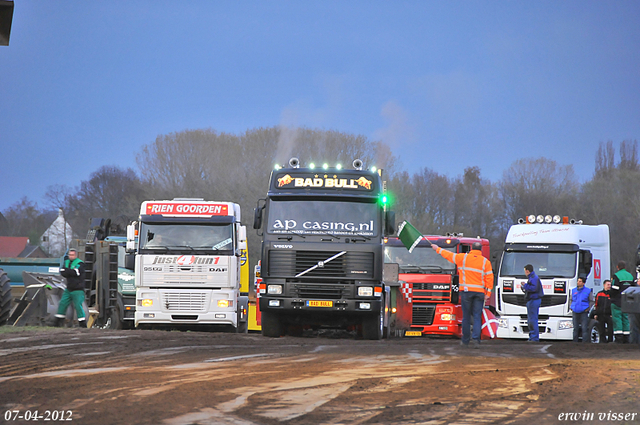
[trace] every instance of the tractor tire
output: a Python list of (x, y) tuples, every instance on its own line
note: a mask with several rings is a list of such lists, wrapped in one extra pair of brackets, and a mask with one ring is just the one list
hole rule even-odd
[(383, 319), (382, 312), (366, 316), (362, 322), (362, 335), (364, 339), (369, 340), (378, 340), (382, 339), (384, 332)]
[(284, 324), (281, 318), (275, 314), (271, 312), (266, 311), (262, 312), (261, 321), (262, 335), (268, 337), (281, 337), (284, 333)]
[(11, 313), (12, 305), (13, 298), (11, 292), (11, 288), (9, 279), (5, 271), (0, 268), (0, 327), (7, 323)]

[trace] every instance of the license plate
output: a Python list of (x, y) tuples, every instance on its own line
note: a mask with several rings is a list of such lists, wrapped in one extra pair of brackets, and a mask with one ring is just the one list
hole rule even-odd
[(311, 300), (306, 302), (306, 306), (311, 307), (333, 307), (333, 301), (321, 301)]
[(405, 336), (422, 336), (422, 332), (420, 331), (406, 331), (405, 334)]

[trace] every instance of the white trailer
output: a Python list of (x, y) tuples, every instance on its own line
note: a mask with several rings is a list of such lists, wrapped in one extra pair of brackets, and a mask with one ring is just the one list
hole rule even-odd
[(544, 294), (539, 312), (539, 325), (540, 339), (557, 339), (570, 340), (573, 336), (573, 325), (569, 302), (571, 290), (576, 287), (578, 277), (586, 277), (586, 286), (592, 288), (594, 294), (601, 290), (603, 281), (610, 278), (610, 253), (609, 230), (608, 225), (582, 225), (581, 221), (570, 220), (566, 217), (554, 216), (529, 216), (526, 220), (521, 219), (519, 224), (511, 226), (507, 235), (497, 279), (497, 311), (500, 316), (497, 337), (528, 339), (528, 331), (526, 302), (520, 284), (525, 282), (524, 265), (531, 264), (542, 282)]
[(240, 332), (246, 332), (248, 297), (240, 293), (241, 264), (245, 259), (242, 251), (246, 249), (246, 228), (242, 224), (239, 204), (227, 202), (205, 201), (201, 199), (175, 199), (168, 201), (146, 201), (142, 203), (139, 221), (128, 227), (128, 248), (136, 253), (135, 262), (136, 304), (135, 327), (162, 327), (171, 326), (192, 327), (196, 325), (228, 325)]

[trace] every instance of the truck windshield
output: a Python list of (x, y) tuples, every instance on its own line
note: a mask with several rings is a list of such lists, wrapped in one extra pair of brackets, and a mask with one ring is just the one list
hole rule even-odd
[[(431, 247), (416, 247), (411, 253), (404, 247), (400, 247), (386, 246), (384, 258), (385, 263), (395, 263), (399, 264), (400, 273), (427, 273), (450, 272), (455, 269), (455, 265), (448, 261), (438, 254)], [(453, 247), (446, 250), (453, 251)]]
[(575, 276), (577, 268), (577, 253), (572, 252), (504, 252), (500, 270), (500, 277), (525, 277), (524, 270), (524, 266), (528, 264), (532, 265), (536, 274), (541, 278), (571, 278)]
[(272, 234), (285, 234), (292, 233), (306, 235), (349, 235), (375, 236), (379, 234), (379, 206), (375, 203), (368, 203), (337, 201), (305, 200), (284, 201), (271, 199), (269, 204), (268, 221), (268, 232)]
[(170, 250), (174, 249), (183, 250), (195, 250), (231, 251), (233, 248), (233, 230), (231, 224), (214, 225), (210, 224), (150, 224), (142, 223), (140, 229), (140, 249), (161, 250)]

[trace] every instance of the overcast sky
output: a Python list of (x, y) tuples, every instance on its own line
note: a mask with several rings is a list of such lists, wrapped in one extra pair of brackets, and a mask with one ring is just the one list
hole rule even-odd
[[(636, 1), (327, 1), (50, 1), (20, 0), (15, 3), (10, 45), (0, 47), (0, 211), (26, 196), (42, 205), (47, 186), (55, 184), (77, 185), (102, 164), (136, 168), (135, 154), (159, 135), (202, 127), (235, 133), (262, 126), (295, 125), (360, 134), (387, 142), (410, 174), (425, 166), (454, 178), (469, 166), (479, 166), (483, 177), (495, 182), (516, 159), (544, 156), (563, 165), (573, 164), (582, 182), (592, 177), (596, 149), (601, 141), (640, 140), (640, 2)], [(330, 157), (311, 160), (332, 162)]]

